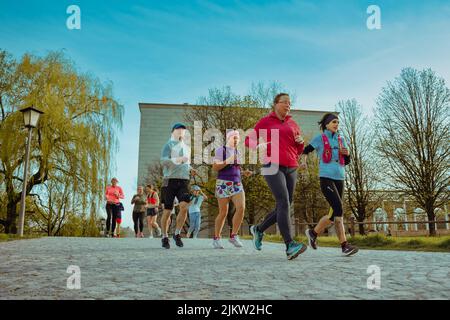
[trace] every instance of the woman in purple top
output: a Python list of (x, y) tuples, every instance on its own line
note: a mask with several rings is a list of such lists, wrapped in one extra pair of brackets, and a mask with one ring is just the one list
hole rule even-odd
[[(235, 247), (241, 247), (243, 246), (237, 234), (243, 221), (245, 208), (245, 194), (241, 179), (241, 171), (239, 158), (240, 154), (237, 150), (237, 146), (240, 140), (239, 132), (235, 130), (228, 132), (226, 138), (226, 145), (216, 149), (213, 165), (213, 170), (218, 171), (215, 194), (218, 200), (219, 209), (219, 213), (215, 221), (215, 234), (213, 242), (213, 247), (217, 249), (223, 249), (220, 239), (222, 230), (227, 216), (229, 203), (230, 199), (234, 203), (236, 210), (233, 220), (232, 234), (229, 240)], [(246, 170), (242, 172), (246, 176), (250, 176), (253, 172)]]

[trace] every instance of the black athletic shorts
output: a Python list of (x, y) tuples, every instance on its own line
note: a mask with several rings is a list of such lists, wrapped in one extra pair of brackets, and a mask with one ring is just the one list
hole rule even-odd
[(165, 199), (165, 197), (167, 186), (164, 186), (164, 184), (161, 188), (160, 204), (163, 205), (164, 205)]
[(147, 208), (146, 215), (149, 216), (154, 216), (158, 214), (158, 212), (157, 208)]
[(173, 205), (175, 197), (177, 198), (179, 202), (190, 202), (190, 194), (189, 185), (190, 181), (185, 179), (169, 179), (168, 184), (164, 192), (164, 209), (171, 210), (173, 209)]

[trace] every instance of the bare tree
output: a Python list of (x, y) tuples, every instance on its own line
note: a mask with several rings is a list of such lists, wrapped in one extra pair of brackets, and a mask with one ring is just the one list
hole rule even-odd
[(296, 94), (285, 90), (283, 86), (278, 82), (274, 81), (267, 83), (260, 81), (255, 83), (252, 83), (251, 88), (248, 94), (254, 100), (258, 106), (265, 108), (270, 108), (272, 105), (274, 97), (278, 94), (282, 92), (289, 93), (291, 100), (291, 102), (294, 106), (296, 99)]
[[(316, 155), (312, 155), (307, 158), (307, 169), (298, 171), (299, 174), (294, 195), (294, 216), (301, 221), (307, 222), (312, 229), (315, 223), (317, 223), (323, 215), (327, 214), (329, 206), (322, 194), (320, 189), (319, 166), (318, 160)], [(310, 137), (306, 137), (307, 142), (311, 140)]]
[[(400, 76), (383, 88), (377, 102), (376, 114), (377, 148), (384, 162), (379, 168), (385, 168), (396, 189), (404, 189), (405, 194), (412, 196), (421, 207), (425, 210), (430, 221), (435, 219), (435, 209), (449, 200), (448, 188), (450, 180), (449, 170), (450, 166), (450, 91), (446, 86), (445, 81), (439, 77), (430, 69), (420, 71), (410, 68), (402, 69)], [(436, 235), (435, 224), (430, 222), (429, 228), (430, 235)]]
[[(364, 222), (369, 212), (373, 212), (380, 200), (376, 193), (369, 192), (376, 187), (378, 180), (377, 160), (374, 156), (374, 147), (373, 130), (367, 117), (363, 115), (362, 108), (355, 99), (337, 102), (336, 109), (340, 114), (340, 130), (348, 144), (351, 160), (350, 164), (346, 167), (346, 190), (348, 206), (358, 222)], [(364, 224), (359, 224), (359, 234), (365, 235)]]

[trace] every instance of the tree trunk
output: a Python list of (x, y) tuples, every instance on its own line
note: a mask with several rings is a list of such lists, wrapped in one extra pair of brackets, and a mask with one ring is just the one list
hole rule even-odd
[[(435, 214), (433, 208), (431, 207), (432, 208), (427, 208), (427, 216), (429, 221), (435, 221)], [(436, 236), (436, 224), (434, 223), (429, 223), (429, 236)]]
[[(360, 222), (364, 222), (366, 216), (365, 212), (366, 208), (364, 206), (360, 206), (362, 207), (358, 208), (358, 212), (357, 221)], [(362, 236), (366, 235), (365, 231), (365, 227), (364, 224), (359, 224), (359, 232)]]
[[(424, 210), (425, 209), (427, 213), (428, 221), (434, 221), (436, 220), (436, 216), (434, 213), (434, 206), (432, 201), (426, 201)], [(430, 232), (430, 236), (432, 237), (436, 236), (436, 224), (434, 223), (428, 223), (428, 228)]]
[[(365, 233), (365, 229), (364, 224), (360, 224), (358, 225), (359, 227), (359, 231), (360, 235), (365, 236), (363, 235), (367, 235)], [(359, 221), (357, 222), (361, 222), (363, 221)]]
[(8, 234), (16, 234), (17, 232), (17, 211), (16, 213), (17, 206), (17, 202), (9, 202), (7, 205), (7, 215), (5, 227), (5, 233)]
[(247, 211), (248, 213), (248, 221), (249, 225), (254, 225), (255, 223), (255, 215), (254, 210), (250, 210), (252, 211)]

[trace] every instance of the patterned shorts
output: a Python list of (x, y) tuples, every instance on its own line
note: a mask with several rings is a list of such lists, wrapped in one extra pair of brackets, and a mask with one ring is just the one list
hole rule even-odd
[(215, 194), (217, 198), (228, 198), (233, 196), (239, 193), (245, 191), (241, 182), (234, 182), (225, 180), (217, 179), (216, 184), (216, 190)]

